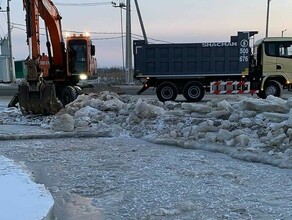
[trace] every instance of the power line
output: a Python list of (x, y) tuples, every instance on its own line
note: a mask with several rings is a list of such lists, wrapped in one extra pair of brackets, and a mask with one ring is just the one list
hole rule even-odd
[(60, 6), (77, 6), (79, 7), (88, 6), (86, 7), (91, 6), (95, 6), (106, 5), (110, 5), (113, 3), (109, 2), (98, 2), (92, 3), (88, 2), (80, 3), (60, 3), (56, 2), (53, 4)]
[[(89, 34), (98, 35), (119, 35), (122, 33), (118, 32), (96, 32), (92, 31), (94, 32), (89, 32)], [(66, 32), (73, 33), (81, 34), (85, 32), (83, 31), (84, 32), (80, 31), (72, 30), (68, 30), (64, 29), (63, 31), (62, 29), (62, 32)], [(17, 26), (26, 27), (26, 25), (25, 24), (13, 23), (12, 24), (12, 25)], [(40, 29), (44, 29), (46, 28), (41, 28), (40, 26)]]
[[(119, 32), (97, 32), (93, 31), (88, 33), (91, 35), (121, 35), (121, 33)], [(100, 38), (92, 37), (92, 40), (110, 40), (119, 39), (123, 38), (120, 36), (116, 36), (118, 37), (106, 37)], [(19, 30), (26, 31), (26, 29), (20, 27), (24, 27), (27, 25), (16, 23), (12, 23), (12, 24), (14, 28)], [(158, 42), (167, 43), (172, 44), (172, 42), (161, 40), (154, 38), (149, 37), (147, 38), (151, 40), (151, 43)], [(132, 36), (134, 39), (141, 40), (143, 39), (143, 36), (138, 34), (132, 33)], [(84, 33), (85, 32), (73, 30), (63, 30), (63, 32), (75, 33), (80, 34)], [(45, 35), (41, 33), (39, 33), (42, 35)], [(44, 30), (44, 28), (39, 28), (42, 29)], [(125, 35), (125, 33), (122, 34)]]
[[(149, 37), (147, 37), (153, 41), (166, 43), (171, 44), (172, 44), (172, 42), (161, 40)], [(141, 37), (142, 39), (145, 38), (141, 35), (132, 33), (132, 35), (136, 36), (135, 40), (136, 39), (140, 39), (137, 37)]]
[(103, 40), (109, 40), (120, 39), (123, 37), (119, 36), (118, 37), (114, 37), (102, 38), (91, 38), (92, 41)]

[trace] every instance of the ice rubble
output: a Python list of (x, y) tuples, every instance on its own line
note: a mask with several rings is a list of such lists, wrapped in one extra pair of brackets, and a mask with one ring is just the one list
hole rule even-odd
[(253, 97), (239, 96), (226, 96), (226, 99), (218, 99), (214, 95), (214, 99), (208, 102), (195, 103), (177, 102), (168, 102), (162, 103), (155, 99), (145, 98), (138, 98), (134, 96), (120, 96), (114, 93), (105, 92), (98, 94), (82, 95), (63, 109), (56, 116), (42, 117), (22, 116), (16, 109), (6, 109), (1, 114), (0, 123), (37, 124), (57, 132), (64, 131), (101, 131), (108, 130), (114, 136), (126, 135), (144, 139), (148, 141), (163, 144), (170, 144), (186, 148), (191, 148), (207, 150), (229, 154), (233, 157), (251, 161), (265, 163), (281, 167), (292, 168), (292, 97), (287, 100), (271, 96), (264, 100)]

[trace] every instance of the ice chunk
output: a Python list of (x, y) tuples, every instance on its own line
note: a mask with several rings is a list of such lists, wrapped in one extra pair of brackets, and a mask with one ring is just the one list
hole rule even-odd
[(172, 110), (177, 109), (175, 108), (180, 108), (181, 106), (181, 104), (177, 102), (171, 101), (166, 101), (164, 104), (167, 109)]
[(244, 147), (248, 146), (249, 142), (250, 142), (250, 138), (249, 136), (245, 134), (240, 134), (242, 135), (237, 135), (239, 136), (235, 137), (236, 142), (240, 144), (239, 145), (242, 147)]
[(229, 112), (226, 110), (219, 110), (217, 111), (211, 111), (211, 112), (207, 114), (207, 117), (211, 118), (224, 119), (226, 120), (227, 119), (230, 117), (230, 112)]
[(139, 99), (136, 104), (134, 111), (134, 112), (138, 117), (143, 118), (151, 118), (156, 116), (161, 115), (165, 113), (165, 110), (163, 108), (149, 104), (141, 99)]
[(292, 97), (289, 97), (285, 105), (287, 108), (287, 109), (291, 109), (292, 107)]
[(244, 126), (249, 127), (253, 125), (253, 123), (251, 119), (247, 118), (243, 118), (240, 120), (240, 124)]
[(183, 109), (188, 111), (191, 112), (203, 113), (207, 113), (211, 112), (212, 109), (210, 105), (206, 105), (194, 103), (182, 103), (182, 107)]
[(287, 131), (287, 135), (289, 138), (289, 140), (292, 140), (292, 128), (289, 128)]
[(232, 113), (234, 110), (232, 106), (231, 107), (230, 103), (225, 100), (223, 100), (217, 104), (218, 107), (222, 109), (226, 110), (230, 113)]
[(205, 136), (205, 140), (208, 142), (215, 143), (216, 141), (217, 134), (213, 132), (207, 132)]
[(52, 121), (50, 127), (53, 131), (62, 131), (66, 132), (73, 131), (74, 129), (74, 121), (73, 116), (72, 116), (68, 114), (62, 114), (64, 115), (56, 116)]
[(206, 120), (206, 121), (200, 123), (196, 128), (197, 132), (203, 132), (214, 131), (219, 130), (214, 126), (214, 122), (210, 120)]
[(285, 133), (283, 134), (281, 134), (271, 139), (270, 138), (269, 145), (270, 146), (277, 146), (281, 145), (286, 137), (287, 137)]
[(91, 121), (91, 119), (87, 116), (84, 116), (76, 118), (74, 124), (77, 129), (77, 127), (81, 128), (84, 128), (90, 125)]
[(101, 110), (104, 111), (120, 111), (125, 105), (125, 103), (124, 103), (120, 100), (116, 98), (112, 97), (112, 100), (110, 97), (108, 100), (104, 101), (104, 102), (101, 106)]
[(281, 122), (288, 120), (289, 116), (286, 114), (278, 113), (268, 112), (264, 112), (263, 114), (266, 119), (269, 119), (269, 121), (280, 123)]
[(286, 121), (286, 125), (290, 128), (292, 128), (292, 109), (291, 109), (288, 116), (288, 120)]
[(287, 105), (286, 104), (287, 101), (281, 98), (271, 95), (269, 95), (266, 99), (267, 101), (271, 101), (271, 102), (281, 106)]
[(264, 112), (272, 112), (283, 113), (287, 113), (287, 109), (286, 109), (284, 104), (277, 99), (272, 99), (272, 98), (265, 100), (261, 99), (247, 98), (246, 99), (238, 103), (238, 107), (243, 110), (248, 110), (255, 111), (259, 113)]
[(217, 135), (216, 140), (220, 142), (228, 141), (232, 139), (233, 138), (233, 134), (229, 131), (224, 129), (220, 129)]
[(76, 118), (85, 116), (92, 117), (96, 117), (94, 116), (99, 115), (103, 113), (99, 110), (90, 106), (85, 106), (87, 107), (82, 108), (75, 112), (74, 117)]
[(173, 130), (170, 132), (170, 137), (175, 138), (176, 140), (177, 136), (177, 132)]

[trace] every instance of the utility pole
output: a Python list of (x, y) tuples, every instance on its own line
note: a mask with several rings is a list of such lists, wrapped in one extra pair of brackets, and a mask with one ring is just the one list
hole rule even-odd
[(266, 26), (266, 37), (268, 37), (269, 22), (269, 18), (270, 8), (270, 4), (271, 0), (267, 0), (267, 11)]
[(120, 3), (120, 4), (119, 8), (120, 7), (121, 23), (121, 32), (122, 48), (122, 58), (123, 70), (125, 69), (125, 65), (124, 54), (124, 40), (123, 25), (123, 9), (125, 6), (125, 4), (124, 3)]
[(126, 84), (130, 84), (133, 83), (133, 75), (132, 58), (132, 46), (131, 41), (132, 43), (131, 32), (131, 1), (129, 0), (127, 0), (126, 7)]
[(136, 9), (137, 11), (139, 20), (143, 35), (144, 40), (147, 45), (148, 43), (148, 41), (144, 25), (141, 14), (140, 9), (138, 3), (138, 2), (139, 1), (135, 0)]
[(125, 70), (125, 62), (124, 47), (124, 35), (123, 31), (124, 33), (123, 28), (123, 9), (126, 9), (126, 5), (122, 2), (120, 0), (120, 2), (117, 6), (117, 3), (113, 2), (111, 2), (113, 7), (117, 8), (118, 7), (120, 8), (121, 24), (121, 32), (122, 48), (122, 58), (123, 70)]
[[(131, 0), (127, 0), (126, 5), (124, 3), (120, 3), (118, 6), (115, 2), (111, 2), (114, 7), (120, 7), (122, 11), (122, 8), (126, 8), (126, 66), (125, 83), (128, 84), (132, 84), (133, 82), (133, 75), (132, 56), (132, 46), (131, 27)], [(135, 4), (137, 11), (143, 35), (146, 44), (148, 41), (142, 18), (137, 0), (135, 0)], [(121, 16), (121, 21), (122, 19), (122, 14)], [(123, 34), (122, 37), (123, 39)]]

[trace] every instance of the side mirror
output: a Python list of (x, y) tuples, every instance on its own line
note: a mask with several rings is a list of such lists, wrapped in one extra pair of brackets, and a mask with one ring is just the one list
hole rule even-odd
[(91, 45), (91, 56), (95, 56), (95, 45)]

